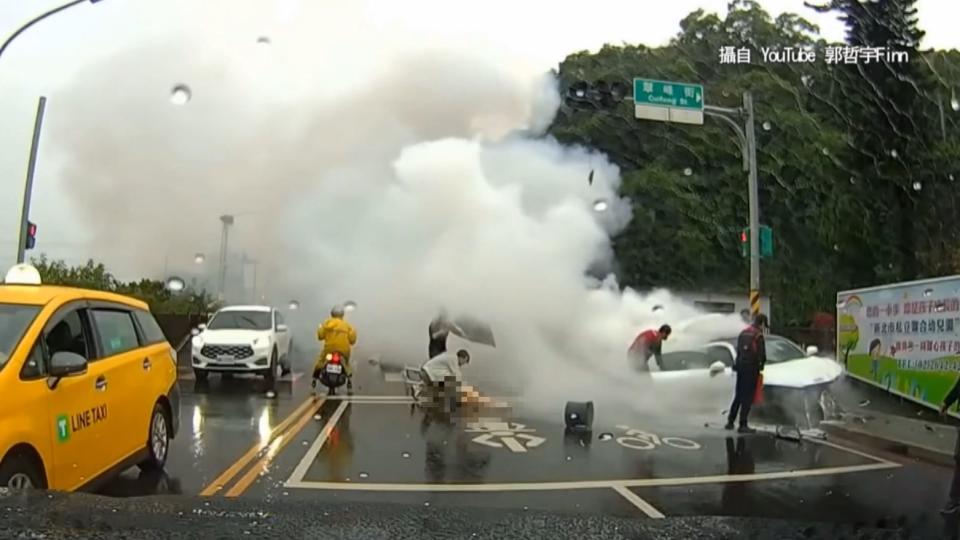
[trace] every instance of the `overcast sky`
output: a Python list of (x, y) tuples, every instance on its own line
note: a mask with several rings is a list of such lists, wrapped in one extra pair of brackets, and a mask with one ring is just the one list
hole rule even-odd
[[(724, 14), (727, 0), (675, 0), (663, 2), (628, 0), (555, 1), (525, 0), (491, 0), (475, 3), (440, 0), (355, 0), (323, 3), (322, 7), (298, 0), (269, 1), (187, 0), (104, 0), (96, 5), (83, 4), (41, 22), (17, 39), (0, 60), (0, 262), (5, 269), (13, 260), (25, 171), (38, 95), (49, 97), (33, 200), (32, 220), (39, 224), (39, 245), (46, 253), (75, 262), (98, 255), (97, 245), (90, 245), (82, 219), (67, 198), (58, 170), (66, 155), (48, 139), (71, 122), (71, 117), (82, 112), (76, 104), (60, 107), (83, 77), (91, 74), (119, 82), (148, 75), (170, 81), (152, 90), (158, 102), (165, 101), (173, 84), (201, 79), (195, 72), (177, 73), (176, 66), (200, 59), (215, 73), (222, 66), (241, 73), (243, 81), (268, 103), (296, 104), (299, 96), (348, 87), (352, 76), (373, 65), (384, 44), (436, 46), (449, 42), (468, 44), (517, 74), (534, 74), (553, 68), (568, 52), (597, 48), (606, 43), (663, 44), (677, 32), (679, 19), (697, 8)], [(927, 32), (926, 47), (957, 48), (955, 22), (956, 0), (919, 0), (920, 25)], [(0, 0), (0, 35), (8, 35), (27, 20), (64, 0)], [(771, 14), (794, 11), (818, 23), (827, 37), (842, 39), (842, 27), (830, 16), (820, 16), (803, 7), (803, 0), (765, 0), (761, 2)], [(139, 65), (111, 60), (139, 49), (159, 46), (170, 54), (154, 65), (155, 53)], [(208, 246), (219, 236), (215, 215), (243, 210), (220, 208), (211, 200), (212, 221), (198, 225)], [(78, 105), (96, 109), (111, 122), (111, 92), (99, 93), (99, 102)], [(193, 257), (194, 245), (168, 255), (177, 264)], [(137, 130), (132, 128), (128, 146), (113, 151), (138, 153)], [(317, 55), (325, 57), (325, 78), (310, 70)], [(184, 132), (184, 143), (202, 151), (203, 142)], [(174, 202), (146, 201), (142, 204), (170, 205), (170, 219), (177, 219)], [(229, 91), (212, 82), (200, 90), (209, 93)], [(329, 81), (330, 66), (343, 74), (341, 80)], [(261, 35), (271, 39), (269, 47), (255, 44)], [(127, 220), (116, 227), (148, 226)], [(106, 88), (115, 86), (107, 81), (96, 81)], [(88, 135), (97, 138), (95, 128)]]

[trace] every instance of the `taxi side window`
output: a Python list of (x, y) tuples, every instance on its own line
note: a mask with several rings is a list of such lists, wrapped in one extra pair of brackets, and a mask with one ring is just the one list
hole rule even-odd
[(134, 315), (138, 322), (143, 333), (143, 345), (159, 343), (167, 341), (165, 334), (152, 314), (146, 311), (135, 311)]
[(47, 367), (43, 352), (42, 344), (38, 341), (34, 346), (26, 361), (21, 369), (20, 378), (26, 380), (41, 378), (46, 376), (47, 372)]
[(124, 310), (102, 309), (91, 310), (93, 320), (102, 349), (103, 357), (108, 357), (135, 349), (140, 346), (136, 329), (130, 312)]
[(66, 315), (45, 333), (44, 340), (46, 347), (46, 358), (50, 358), (58, 352), (65, 351), (78, 354), (91, 361), (93, 356), (85, 326), (85, 313), (81, 314), (81, 310), (74, 310)]

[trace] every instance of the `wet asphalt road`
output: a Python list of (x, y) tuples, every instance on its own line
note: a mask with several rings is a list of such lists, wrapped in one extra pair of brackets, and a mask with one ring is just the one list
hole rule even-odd
[(237, 377), (198, 385), (187, 376), (182, 381), (181, 432), (173, 443), (165, 474), (143, 475), (133, 468), (99, 490), (100, 494), (126, 497), (157, 494), (196, 495), (264, 502), (265, 508), (286, 503), (399, 503), (427, 507), (541, 510), (644, 519), (706, 515), (776, 518), (885, 527), (907, 527), (925, 537), (943, 537), (944, 519), (938, 511), (946, 501), (953, 470), (876, 452), (839, 441), (787, 441), (765, 432), (740, 437), (701, 422), (663, 424), (653, 417), (619, 418), (598, 412), (592, 434), (565, 434), (559, 409), (555, 421), (527, 418), (519, 404), (511, 417), (481, 425), (430, 423), (404, 396), (404, 385), (370, 365), (359, 365), (355, 397), (313, 400), (306, 377), (279, 383), (275, 399), (266, 398), (262, 380)]

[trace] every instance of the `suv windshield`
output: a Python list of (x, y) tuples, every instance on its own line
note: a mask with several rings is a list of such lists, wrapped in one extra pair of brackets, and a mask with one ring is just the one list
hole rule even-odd
[(209, 324), (208, 328), (212, 330), (232, 329), (251, 330), (268, 330), (272, 328), (270, 313), (261, 311), (225, 311), (217, 314)]
[[(767, 360), (767, 364), (774, 364), (806, 357), (805, 352), (797, 345), (791, 341), (781, 337), (771, 336), (765, 336)], [(722, 341), (731, 344), (736, 350), (737, 338), (731, 338)]]
[(34, 306), (7, 304), (0, 304), (0, 369), (5, 365), (28, 327), (41, 308)]

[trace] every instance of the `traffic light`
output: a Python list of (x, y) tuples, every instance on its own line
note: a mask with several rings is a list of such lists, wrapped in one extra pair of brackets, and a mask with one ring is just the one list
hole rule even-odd
[(27, 250), (33, 249), (36, 244), (36, 239), (37, 225), (29, 221), (28, 222), (27, 229), (26, 231), (25, 248)]
[[(773, 256), (773, 237), (772, 230), (769, 226), (760, 225), (760, 254), (761, 258), (768, 258)], [(741, 256), (746, 258), (750, 256), (750, 228), (742, 228), (739, 234), (739, 245)]]
[(584, 81), (576, 81), (568, 86), (565, 100), (568, 106), (583, 109), (611, 109), (621, 106), (629, 91), (629, 87), (625, 83), (619, 82), (610, 83), (604, 80), (597, 80), (591, 84)]

